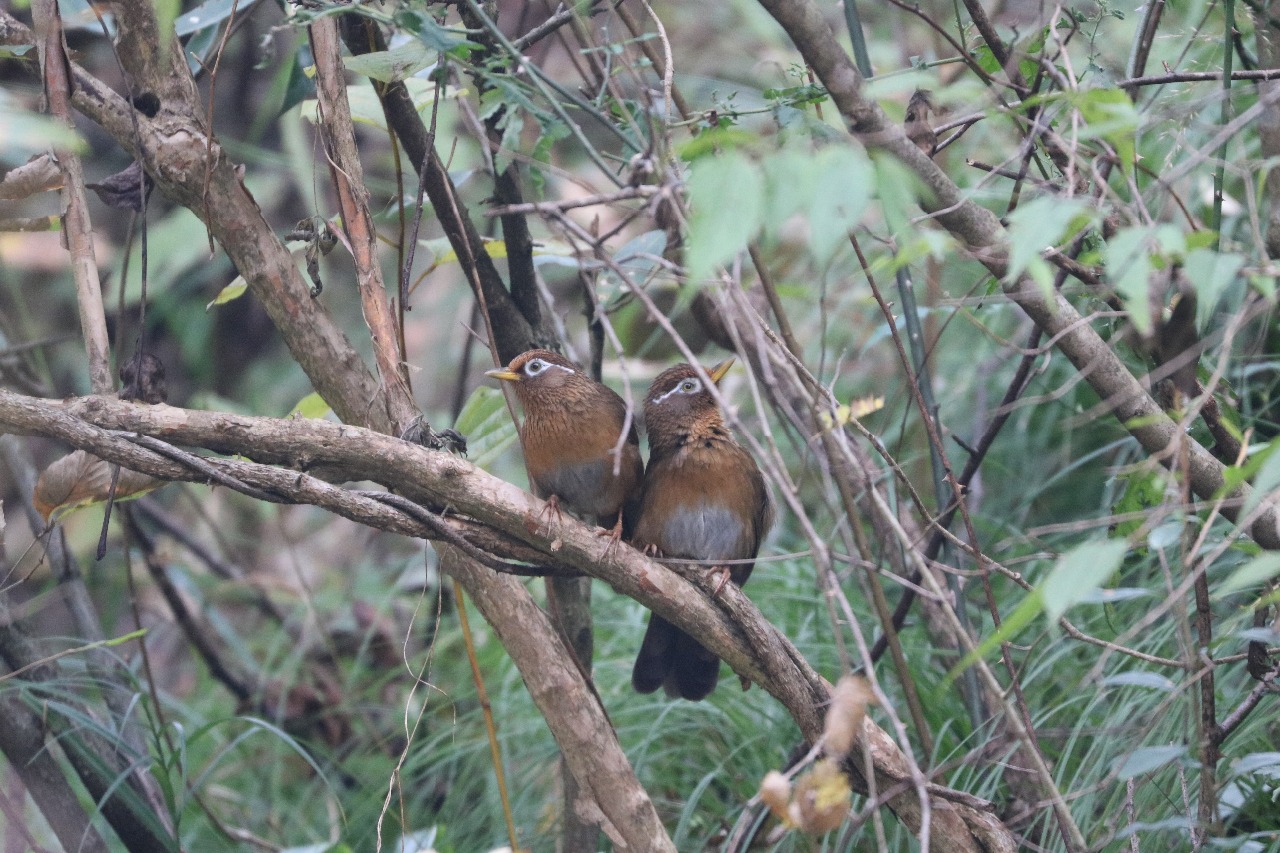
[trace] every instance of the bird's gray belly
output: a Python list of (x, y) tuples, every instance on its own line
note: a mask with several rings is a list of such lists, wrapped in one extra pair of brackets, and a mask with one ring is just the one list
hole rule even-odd
[(662, 529), (661, 551), (668, 556), (684, 555), (688, 558), (711, 561), (747, 558), (751, 556), (749, 543), (750, 537), (747, 527), (737, 515), (725, 506), (704, 500), (694, 504), (685, 504), (672, 514)]
[(579, 515), (600, 515), (616, 511), (617, 506), (605, 506), (609, 498), (608, 480), (612, 480), (610, 462), (595, 460), (561, 465), (539, 478), (536, 484), (543, 496), (556, 495), (564, 507)]

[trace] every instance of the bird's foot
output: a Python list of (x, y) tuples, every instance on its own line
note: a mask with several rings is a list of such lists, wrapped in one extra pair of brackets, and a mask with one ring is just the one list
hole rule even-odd
[(623, 521), (620, 513), (617, 522), (610, 528), (601, 528), (597, 529), (596, 534), (602, 537), (609, 537), (610, 539), (603, 556), (607, 559), (614, 554), (622, 536), (622, 525)]
[(539, 515), (540, 521), (545, 525), (546, 533), (549, 537), (552, 533), (550, 522), (552, 516), (554, 515), (556, 525), (562, 527), (564, 522), (559, 499), (557, 495), (552, 494), (546, 500), (544, 507)]
[(558, 525), (563, 525), (563, 516), (560, 508), (558, 496), (553, 494), (547, 498), (542, 509), (534, 516), (526, 516), (526, 526), (532, 534), (541, 531), (542, 535), (549, 536), (553, 533), (550, 523), (553, 514)]
[(731, 569), (727, 566), (718, 566), (711, 569), (712, 573), (719, 575), (715, 586), (712, 593), (712, 599), (718, 598), (723, 589), (731, 577)]

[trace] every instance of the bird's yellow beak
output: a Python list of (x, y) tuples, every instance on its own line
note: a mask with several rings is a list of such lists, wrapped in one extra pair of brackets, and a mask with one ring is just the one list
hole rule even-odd
[(709, 375), (717, 385), (735, 362), (736, 358), (730, 358), (721, 362), (708, 371)]
[(516, 382), (521, 381), (521, 375), (506, 368), (498, 368), (486, 371), (485, 375), (489, 377), (505, 381), (511, 381)]

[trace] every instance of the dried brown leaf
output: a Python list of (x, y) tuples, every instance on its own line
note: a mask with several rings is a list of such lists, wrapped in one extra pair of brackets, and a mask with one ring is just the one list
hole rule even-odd
[[(36, 484), (34, 498), (35, 506), (47, 523), (55, 511), (60, 511), (64, 514), (78, 508), (106, 501), (110, 492), (113, 466), (100, 458), (81, 450), (77, 450), (48, 466), (41, 474)], [(116, 501), (139, 496), (160, 486), (163, 482), (147, 475), (121, 467), (116, 487)]]
[(874, 694), (865, 678), (854, 675), (846, 675), (840, 679), (833, 691), (824, 726), (823, 748), (826, 754), (837, 759), (848, 753), (862, 727), (868, 705), (874, 701)]

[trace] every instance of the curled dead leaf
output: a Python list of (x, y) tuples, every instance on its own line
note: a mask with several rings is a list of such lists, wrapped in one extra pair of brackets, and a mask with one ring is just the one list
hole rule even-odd
[[(107, 501), (110, 492), (113, 466), (100, 458), (81, 450), (77, 450), (47, 466), (36, 482), (34, 498), (36, 508), (47, 523), (58, 510), (63, 514), (79, 508)], [(162, 485), (164, 481), (121, 467), (116, 487), (116, 500), (123, 500), (140, 496)]]
[(785, 775), (776, 770), (771, 770), (766, 774), (761, 783), (759, 793), (761, 801), (765, 803), (776, 816), (785, 822), (788, 821), (787, 811), (791, 796), (791, 786)]
[(792, 823), (804, 832), (815, 834), (822, 834), (833, 830), (843, 822), (851, 806), (852, 793), (846, 776), (840, 770), (837, 762), (827, 757), (816, 762), (812, 770), (796, 781), (794, 796), (788, 813)]
[(862, 727), (868, 705), (875, 700), (869, 684), (862, 676), (847, 675), (841, 678), (833, 690), (824, 725), (823, 747), (826, 755), (839, 759), (848, 753)]

